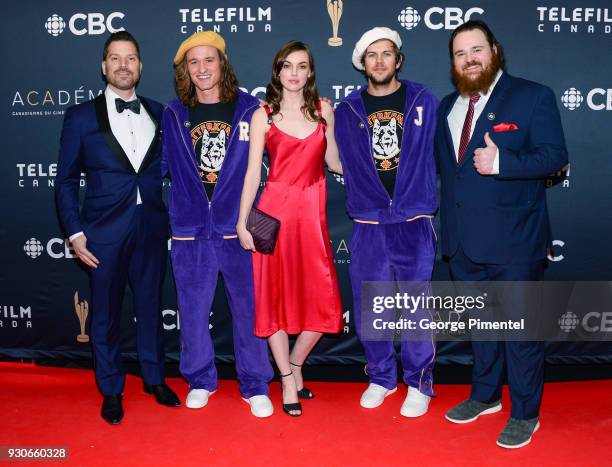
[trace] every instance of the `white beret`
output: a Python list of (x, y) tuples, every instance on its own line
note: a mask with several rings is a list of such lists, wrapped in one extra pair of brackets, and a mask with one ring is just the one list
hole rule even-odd
[(401, 48), (402, 44), (401, 38), (397, 32), (387, 27), (375, 27), (365, 32), (357, 42), (353, 51), (352, 58), (352, 62), (355, 67), (360, 70), (365, 70), (361, 62), (362, 57), (366, 50), (372, 43), (382, 39), (386, 39), (396, 44), (397, 48)]

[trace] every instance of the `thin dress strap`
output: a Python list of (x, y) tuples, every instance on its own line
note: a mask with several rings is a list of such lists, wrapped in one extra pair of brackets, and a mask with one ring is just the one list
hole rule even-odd
[(327, 123), (325, 119), (323, 118), (322, 111), (321, 100), (319, 99), (316, 104), (316, 109), (319, 117), (320, 117), (321, 122), (325, 127), (327, 124)]
[(273, 122), (271, 115), (271, 110), (268, 104), (264, 104), (264, 109), (268, 117), (267, 122), (270, 126)]

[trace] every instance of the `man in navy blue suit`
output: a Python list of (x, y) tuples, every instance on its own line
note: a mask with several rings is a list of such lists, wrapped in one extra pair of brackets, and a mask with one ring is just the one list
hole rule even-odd
[[(111, 424), (118, 424), (123, 417), (122, 396), (125, 380), (125, 374), (120, 355), (120, 311), (126, 284), (129, 279), (134, 299), (134, 311), (137, 322), (137, 351), (144, 382), (144, 391), (153, 395), (158, 403), (167, 406), (180, 406), (177, 396), (164, 382), (164, 356), (160, 301), (161, 287), (166, 267), (168, 220), (167, 211), (162, 199), (160, 124), (163, 107), (160, 103), (135, 95), (135, 89), (141, 74), (142, 66), (137, 42), (126, 30), (110, 35), (104, 46), (102, 70), (107, 86), (104, 93), (93, 100), (69, 108), (66, 112), (62, 131), (56, 181), (56, 200), (62, 224), (78, 257), (90, 269), (92, 310), (91, 331), (96, 380), (104, 399), (101, 412), (102, 417)], [(81, 172), (86, 172), (87, 184), (83, 206), (79, 208), (79, 185)]]
[[(435, 150), (441, 181), (442, 252), (449, 260), (451, 276), (455, 281), (537, 281), (542, 279), (550, 233), (544, 179), (568, 163), (563, 131), (553, 91), (542, 85), (506, 74), (502, 47), (484, 22), (468, 21), (453, 32), (449, 44), (452, 77), (458, 91), (445, 97), (439, 108)], [(473, 341), (474, 363), (470, 398), (448, 411), (445, 417), (453, 423), (473, 422), (481, 415), (501, 411), (501, 390), (505, 368), (512, 401), (511, 416), (496, 443), (504, 448), (518, 448), (529, 443), (533, 434), (539, 427), (539, 414), (543, 385), (544, 350), (541, 342), (481, 342)], [(526, 303), (526, 297), (512, 296), (513, 303)]]

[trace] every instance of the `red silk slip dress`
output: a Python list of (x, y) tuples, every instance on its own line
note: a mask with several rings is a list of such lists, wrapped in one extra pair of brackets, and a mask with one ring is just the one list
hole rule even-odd
[[(313, 133), (303, 139), (286, 134), (272, 122), (266, 137), (266, 145), (270, 162), (269, 174), (257, 207), (281, 222), (274, 253), (270, 255), (254, 253), (253, 260), (255, 300), (255, 334), (260, 337), (267, 337), (282, 329), (290, 334), (296, 334), (306, 330), (327, 333), (338, 333), (342, 328), (342, 306), (327, 226), (326, 205), (327, 198), (324, 159), (327, 143), (325, 135), (325, 122), (319, 122)], [(270, 115), (270, 110), (266, 105), (265, 110)]]

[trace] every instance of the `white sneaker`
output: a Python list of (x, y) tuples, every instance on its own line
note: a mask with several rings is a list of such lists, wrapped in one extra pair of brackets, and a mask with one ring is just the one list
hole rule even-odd
[(262, 418), (270, 417), (274, 411), (272, 403), (270, 399), (267, 395), (257, 395), (250, 398), (241, 398), (250, 405), (251, 412), (255, 417)]
[(388, 389), (384, 387), (374, 383), (370, 383), (367, 388), (364, 392), (361, 397), (360, 402), (361, 407), (366, 408), (375, 408), (381, 405), (384, 401), (385, 397), (390, 395), (397, 391), (397, 387), (392, 389)]
[(401, 407), (400, 414), (405, 417), (413, 418), (422, 416), (428, 411), (428, 407), (431, 397), (424, 394), (414, 387), (409, 387), (407, 395)]
[(216, 391), (211, 392), (205, 389), (193, 389), (190, 390), (186, 399), (186, 408), (197, 409), (202, 408), (206, 406), (208, 402), (209, 396)]

